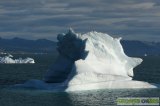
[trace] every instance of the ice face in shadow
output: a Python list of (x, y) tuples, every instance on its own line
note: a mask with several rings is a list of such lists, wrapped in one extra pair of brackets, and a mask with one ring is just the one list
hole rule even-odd
[(105, 89), (106, 88), (155, 88), (157, 87), (153, 85), (146, 82), (138, 81), (133, 81), (132, 78), (134, 74), (133, 73), (133, 68), (140, 64), (142, 61), (142, 59), (129, 57), (124, 53), (122, 46), (120, 42), (120, 38), (114, 38), (110, 36), (107, 34), (96, 32), (91, 32), (84, 34), (77, 34), (71, 29), (65, 34), (59, 34), (57, 37), (58, 41), (57, 45), (57, 49), (59, 53), (59, 55), (56, 61), (51, 67), (46, 74), (44, 78), (44, 81), (32, 80), (29, 81), (24, 84), (21, 84), (17, 86), (34, 88), (38, 89), (38, 88), (50, 90), (74, 91), (79, 90)]
[(21, 58), (15, 59), (14, 60), (12, 55), (7, 55), (9, 56), (0, 57), (0, 63), (5, 64), (29, 64), (27, 63), (34, 64), (35, 63), (34, 59), (30, 58), (29, 57), (24, 59)]
[(59, 34), (57, 37), (58, 41), (57, 45), (57, 49), (59, 53), (59, 55), (56, 61), (51, 67), (46, 75), (44, 79), (47, 82), (52, 83), (56, 83), (63, 82), (67, 79), (69, 74), (70, 74), (72, 69), (74, 65), (74, 62), (80, 59), (84, 59), (86, 56), (88, 52), (85, 51), (85, 48), (86, 40), (81, 39), (79, 35), (75, 33), (74, 32), (71, 28), (67, 34)]

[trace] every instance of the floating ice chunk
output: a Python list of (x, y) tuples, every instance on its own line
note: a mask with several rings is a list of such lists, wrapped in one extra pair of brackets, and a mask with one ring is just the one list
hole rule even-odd
[(9, 64), (26, 64), (31, 63), (31, 64), (35, 63), (34, 59), (30, 58), (21, 59), (23, 58), (15, 59), (11, 59), (14, 57), (11, 55), (7, 55), (9, 56), (0, 57), (0, 63)]

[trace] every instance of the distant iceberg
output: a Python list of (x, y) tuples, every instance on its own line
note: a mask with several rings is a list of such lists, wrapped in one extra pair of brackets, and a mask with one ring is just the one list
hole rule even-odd
[(0, 63), (7, 64), (29, 64), (27, 63), (34, 64), (35, 63), (34, 59), (28, 57), (24, 59), (20, 58), (16, 59), (11, 59), (14, 57), (11, 55), (7, 55), (9, 56), (0, 57)]
[(8, 54), (4, 52), (0, 52), (0, 54), (5, 55), (3, 54)]
[(156, 85), (141, 81), (136, 81), (132, 80), (133, 75), (134, 76), (133, 72), (133, 68), (140, 64), (142, 61), (142, 59), (129, 57), (125, 54), (122, 46), (120, 42), (121, 38), (114, 38), (105, 33), (95, 32), (95, 31), (84, 34), (79, 34), (75, 33), (71, 28), (66, 34), (59, 34), (57, 37), (58, 41), (57, 45), (57, 49), (59, 53), (59, 55), (56, 61), (51, 67), (46, 74), (44, 78), (44, 81), (36, 80), (30, 80), (23, 84), (19, 84), (15, 86), (17, 87), (34, 88), (39, 89), (67, 91), (88, 90), (96, 89), (117, 88), (155, 88), (158, 86), (154, 86)]

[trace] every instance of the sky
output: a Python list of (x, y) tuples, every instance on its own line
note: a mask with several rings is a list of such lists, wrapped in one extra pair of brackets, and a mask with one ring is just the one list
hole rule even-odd
[(47, 39), (55, 41), (57, 34), (61, 33), (65, 33), (71, 27), (78, 33), (86, 33), (92, 31), (94, 31), (106, 33), (114, 37), (121, 37), (124, 39), (130, 40), (151, 41), (156, 41), (160, 42), (160, 0), (0, 0), (0, 37), (4, 38), (8, 38), (19, 37), (29, 39)]

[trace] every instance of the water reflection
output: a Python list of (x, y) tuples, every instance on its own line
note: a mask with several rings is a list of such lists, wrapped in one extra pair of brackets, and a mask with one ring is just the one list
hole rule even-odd
[(0, 89), (0, 104), (3, 106), (109, 106), (116, 105), (116, 99), (119, 97), (159, 97), (160, 95), (160, 89), (119, 89), (115, 90), (111, 89), (101, 90), (87, 91), (67, 92), (69, 93), (63, 92), (59, 92), (36, 90), (4, 90)]
[(106, 106), (117, 105), (116, 101), (118, 97), (159, 97), (160, 95), (160, 89), (116, 89), (114, 90), (109, 89), (105, 90), (100, 90), (90, 91), (74, 92), (66, 93), (69, 95), (67, 95), (69, 99), (69, 100), (72, 104), (74, 106)]

